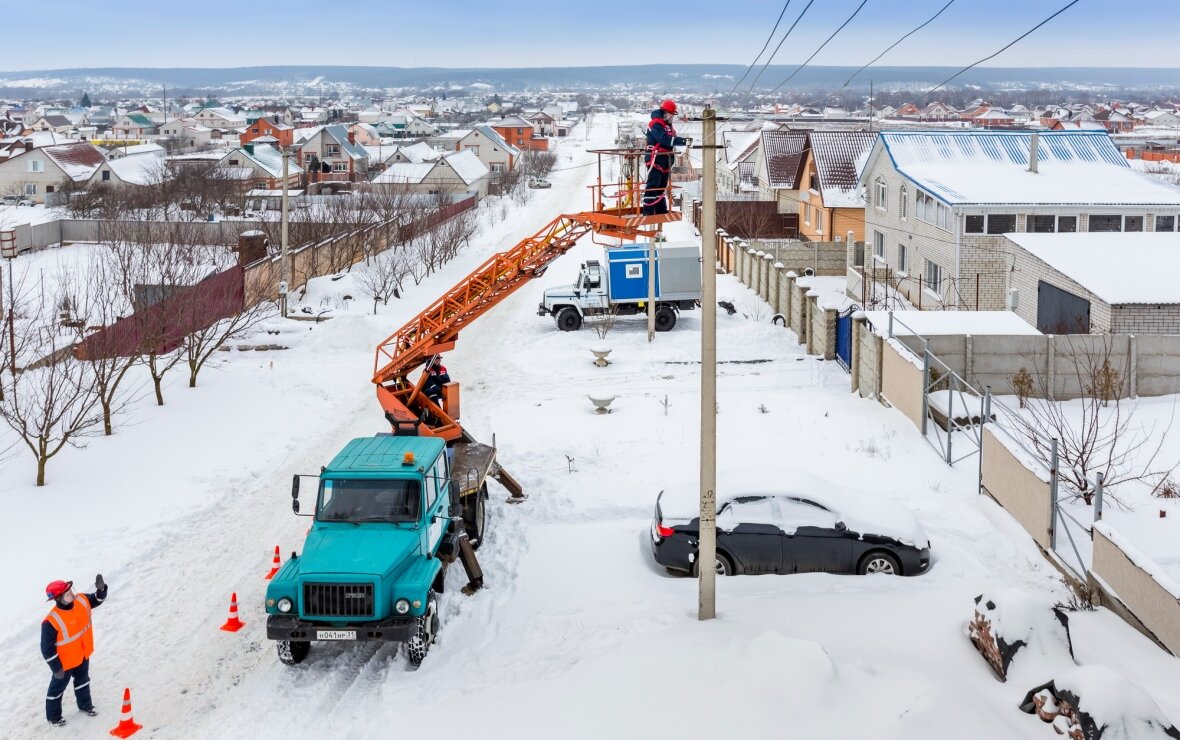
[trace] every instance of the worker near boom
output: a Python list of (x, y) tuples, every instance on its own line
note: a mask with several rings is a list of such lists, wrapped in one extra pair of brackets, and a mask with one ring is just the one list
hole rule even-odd
[(435, 403), (441, 406), (443, 395), (443, 386), (452, 381), (447, 370), (441, 361), (441, 356), (435, 355), (429, 363), (427, 371), (427, 379), (423, 387), (423, 394), (429, 398)]
[(62, 714), (62, 698), (71, 680), (74, 684), (75, 696), (78, 708), (90, 717), (98, 715), (91, 699), (89, 672), (89, 658), (93, 652), (92, 609), (102, 604), (107, 594), (107, 586), (101, 574), (95, 576), (95, 589), (94, 593), (74, 595), (73, 582), (56, 580), (46, 586), (47, 599), (54, 602), (54, 606), (41, 624), (41, 652), (52, 674), (46, 698), (46, 718), (54, 726), (64, 726), (66, 721)]
[(677, 105), (670, 99), (662, 102), (659, 108), (652, 112), (646, 135), (647, 153), (645, 161), (649, 169), (642, 202), (641, 215), (652, 215), (669, 213), (668, 186), (673, 157), (673, 147), (686, 145), (687, 140), (676, 136), (672, 121), (677, 113)]

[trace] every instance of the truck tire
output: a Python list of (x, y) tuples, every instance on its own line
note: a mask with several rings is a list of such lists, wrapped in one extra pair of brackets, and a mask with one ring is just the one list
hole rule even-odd
[(556, 326), (563, 331), (576, 331), (582, 327), (582, 317), (575, 308), (567, 306), (559, 310), (555, 318)]
[(426, 613), (416, 619), (416, 631), (407, 643), (407, 649), (410, 665), (416, 668), (421, 665), (436, 637), (440, 624), (435, 596), (430, 592), (427, 601)]
[(300, 663), (308, 656), (310, 649), (310, 641), (277, 641), (277, 651), (280, 662), (286, 665), (296, 665)]
[(486, 508), (487, 490), (486, 483), (481, 485), (480, 490), (474, 495), (469, 497), (463, 504), (463, 520), (466, 533), (473, 549), (478, 549), (482, 542), (486, 527)]
[(677, 317), (675, 310), (668, 306), (659, 306), (656, 311), (654, 318), (655, 330), (660, 332), (669, 331), (676, 325)]

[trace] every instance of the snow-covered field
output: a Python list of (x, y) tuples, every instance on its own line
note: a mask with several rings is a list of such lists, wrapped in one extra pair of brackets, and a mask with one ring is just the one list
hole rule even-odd
[[(450, 588), (441, 601), (444, 628), (424, 666), (413, 673), (396, 646), (315, 645), (305, 664), (283, 667), (266, 637), (262, 600), (272, 547), (299, 551), (307, 523), (289, 512), (290, 475), (315, 472), (347, 439), (386, 430), (370, 384), (373, 346), (487, 256), (510, 246), (558, 214), (586, 207), (591, 167), (558, 171), (525, 208), (483, 207), (484, 226), (467, 253), (372, 317), (364, 300), (326, 323), (296, 323), (287, 352), (229, 352), (191, 391), (174, 375), (163, 409), (139, 402), (116, 437), (64, 452), (50, 466), (48, 488), (34, 490), (28, 452), (13, 450), (0, 477), (7, 527), (1, 542), (0, 658), (8, 668), (1, 679), (0, 737), (55, 737), (42, 715), (47, 672), (36, 647), (43, 584), (68, 577), (87, 587), (99, 570), (111, 585), (109, 602), (95, 613), (96, 644), (91, 673), (100, 719), (65, 712), (75, 737), (103, 737), (116, 722), (122, 688), (131, 686), (136, 718), (152, 738), (377, 738), (450, 729), (493, 738), (716, 736), (839, 738), (1047, 738), (1052, 730), (1016, 708), (1029, 686), (999, 684), (963, 634), (977, 593), (1001, 587), (1020, 587), (1048, 605), (1068, 594), (1019, 526), (991, 501), (976, 495), (974, 470), (946, 468), (903, 415), (852, 395), (841, 368), (804, 355), (789, 330), (719, 311), (719, 464), (724, 468), (769, 464), (818, 476), (910, 508), (931, 536), (935, 563), (930, 573), (914, 578), (807, 575), (728, 578), (718, 582), (718, 620), (696, 622), (696, 581), (668, 576), (651, 561), (646, 538), (655, 496), (662, 486), (694, 478), (698, 460), (699, 312), (684, 312), (676, 328), (649, 344), (641, 321), (621, 319), (604, 341), (588, 330), (563, 334), (534, 310), (543, 287), (569, 281), (581, 261), (601, 253), (588, 239), (464, 333), (445, 364), (463, 387), (464, 426), (483, 441), (496, 435), (503, 463), (531, 495), (521, 506), (506, 506), (497, 487), (489, 513), (490, 534), (480, 553), (488, 588), (469, 598)], [(1106, 611), (1074, 615), (1074, 647), (1080, 662), (1107, 664), (1146, 690), (1173, 720), (1180, 720), (1180, 664)], [(610, 145), (614, 127), (599, 118), (588, 135), (559, 143), (559, 168), (593, 161), (580, 147)], [(247, 627), (236, 634), (220, 632), (231, 590), (238, 593)], [(755, 297), (731, 277), (719, 276), (718, 298), (746, 304)], [(610, 415), (594, 415), (587, 392), (618, 393)], [(354, 290), (347, 279), (315, 285), (316, 301)], [(610, 367), (596, 368), (588, 347), (605, 342), (613, 348)]]

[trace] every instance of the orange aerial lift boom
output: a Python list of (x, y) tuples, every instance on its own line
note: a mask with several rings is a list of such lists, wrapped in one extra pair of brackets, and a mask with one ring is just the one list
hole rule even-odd
[[(395, 433), (437, 436), (449, 442), (465, 437), (459, 422), (458, 383), (449, 383), (440, 406), (422, 392), (428, 374), (424, 372), (416, 382), (410, 382), (409, 374), (434, 356), (452, 350), (461, 331), (530, 280), (543, 274), (550, 263), (573, 247), (580, 238), (589, 233), (628, 240), (654, 237), (662, 224), (680, 219), (680, 213), (646, 216), (639, 215), (642, 187), (634, 178), (618, 183), (603, 183), (602, 156), (621, 156), (634, 166), (643, 152), (639, 149), (592, 150), (599, 155), (598, 185), (590, 186), (595, 210), (560, 216), (507, 251), (492, 256), (450, 290), (377, 346), (373, 379), (379, 401)], [(632, 166), (624, 171), (639, 172), (638, 167)]]

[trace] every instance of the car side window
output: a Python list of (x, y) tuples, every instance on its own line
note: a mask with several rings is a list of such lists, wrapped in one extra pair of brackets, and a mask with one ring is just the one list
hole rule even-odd
[(781, 517), (778, 511), (779, 505), (777, 501), (770, 497), (741, 497), (731, 501), (717, 516), (717, 526), (725, 530), (731, 531), (741, 524), (760, 524), (781, 527)]
[(833, 529), (837, 520), (836, 516), (833, 512), (813, 504), (790, 498), (779, 498), (780, 525), (785, 532), (792, 535), (799, 527), (814, 527), (828, 529)]

